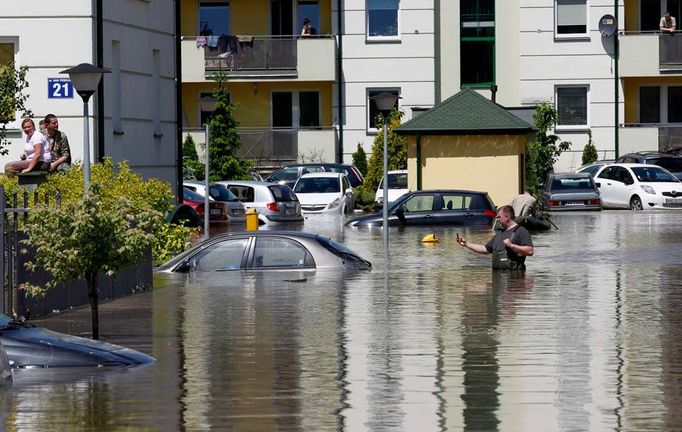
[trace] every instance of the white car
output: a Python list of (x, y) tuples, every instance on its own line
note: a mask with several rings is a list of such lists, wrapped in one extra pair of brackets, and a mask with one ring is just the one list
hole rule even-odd
[(628, 208), (633, 210), (674, 208), (682, 208), (682, 183), (670, 172), (659, 166), (647, 164), (619, 164), (605, 165), (599, 170), (594, 178), (601, 195), (603, 208)]
[[(398, 198), (406, 193), (410, 192), (408, 188), (408, 170), (393, 170), (387, 172), (388, 183), (388, 201), (389, 205), (398, 199)], [(375, 193), (375, 203), (377, 207), (382, 207), (383, 199), (383, 176)]]
[[(222, 202), (226, 203), (228, 220), (231, 223), (245, 223), (245, 207), (233, 193), (226, 187), (222, 185), (214, 183), (209, 183), (209, 198), (213, 201)], [(205, 197), (205, 183), (196, 181), (184, 181), (183, 186)]]
[(302, 175), (296, 182), (294, 188), (294, 192), (298, 198), (301, 204), (301, 211), (304, 213), (336, 213), (343, 214), (352, 212), (355, 204), (353, 193), (353, 189), (346, 175), (341, 173), (329, 172), (320, 172), (318, 173), (311, 173)]

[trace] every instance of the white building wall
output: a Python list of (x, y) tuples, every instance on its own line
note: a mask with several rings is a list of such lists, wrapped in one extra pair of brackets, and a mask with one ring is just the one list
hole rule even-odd
[[(104, 76), (105, 153), (116, 161), (125, 160), (145, 177), (156, 177), (166, 180), (174, 188), (176, 171), (175, 102), (174, 8), (172, 0), (122, 0), (114, 2), (104, 1), (104, 67), (111, 67), (111, 40), (121, 40), (121, 111), (124, 135), (114, 135), (112, 127), (112, 91), (110, 74)], [(83, 63), (96, 64), (95, 18), (94, 1), (74, 0), (66, 2), (55, 2), (47, 0), (28, 0), (20, 2), (4, 2), (0, 11), (0, 40), (18, 40), (17, 66), (28, 66), (28, 107), (33, 111), (35, 122), (49, 113), (57, 115), (60, 121), (60, 129), (69, 136), (73, 160), (83, 160), (83, 103), (78, 95), (68, 99), (48, 99), (47, 78), (69, 78), (61, 70)], [(8, 156), (0, 156), (0, 164), (17, 159), (22, 150), (22, 137), (17, 123), (16, 129), (8, 131), (11, 142)], [(93, 162), (97, 153), (96, 96), (90, 99), (90, 155)], [(153, 82), (153, 68), (152, 53), (155, 49), (159, 51), (158, 85)], [(160, 102), (154, 103), (155, 94), (159, 95)], [(155, 105), (159, 119), (154, 121)], [(155, 127), (159, 136), (154, 137)]]
[[(405, 112), (404, 121), (411, 119), (411, 107), (430, 107), (434, 105), (435, 66), (434, 59), (434, 0), (401, 0), (399, 14), (399, 40), (385, 41), (370, 41), (366, 36), (366, 0), (347, 0), (344, 4), (343, 54), (342, 69), (339, 73), (343, 80), (342, 87), (344, 94), (344, 127), (343, 131), (344, 161), (350, 161), (358, 143), (362, 144), (366, 152), (370, 153), (375, 133), (368, 130), (368, 112), (367, 93), (368, 89), (383, 88), (399, 88), (401, 97), (399, 104), (401, 111)], [(338, 119), (338, 85), (334, 97), (335, 118)], [(332, 18), (336, 26), (336, 17)]]
[[(604, 37), (598, 30), (599, 18), (606, 14), (614, 14), (613, 2), (606, 0), (588, 0), (588, 34), (585, 38), (561, 39), (555, 37), (554, 26), (554, 0), (520, 0), (520, 99), (517, 105), (533, 105), (543, 101), (555, 102), (555, 86), (560, 85), (588, 85), (588, 126), (579, 129), (559, 128), (554, 132), (562, 139), (572, 142), (571, 150), (562, 154), (555, 167), (556, 171), (572, 170), (581, 164), (582, 151), (588, 140), (587, 129), (592, 129), (593, 140), (601, 158), (613, 158), (615, 136), (614, 83), (613, 37)], [(623, 121), (623, 100), (622, 89), (619, 85), (619, 124)], [(624, 17), (622, 5), (619, 14)]]

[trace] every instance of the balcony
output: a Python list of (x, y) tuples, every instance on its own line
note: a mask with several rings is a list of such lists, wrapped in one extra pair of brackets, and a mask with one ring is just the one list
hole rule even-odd
[[(239, 128), (238, 132), (242, 140), (242, 146), (238, 154), (240, 158), (254, 161), (256, 166), (267, 166), (280, 165), (293, 162), (302, 159), (308, 161), (315, 161), (334, 162), (336, 149), (336, 131), (332, 128), (302, 129), (243, 128)], [(197, 151), (202, 159), (203, 147), (205, 143), (204, 129), (184, 129), (184, 135), (191, 135), (197, 146)]]
[(634, 77), (652, 77), (676, 75), (682, 75), (682, 32), (673, 36), (668, 34), (661, 34), (657, 32), (628, 32), (619, 36), (619, 45), (620, 49), (619, 62), (619, 74), (621, 78)]
[(221, 70), (231, 81), (271, 80), (302, 81), (334, 81), (336, 77), (336, 55), (335, 38), (331, 36), (320, 36), (303, 38), (296, 36), (233, 36), (221, 37), (217, 45), (209, 47), (202, 37), (190, 37), (184, 36), (182, 42), (182, 73), (184, 82), (206, 82), (209, 75)]
[(672, 147), (682, 147), (682, 126), (666, 124), (651, 124), (636, 123), (622, 125), (619, 131), (619, 154), (637, 151), (662, 151)]

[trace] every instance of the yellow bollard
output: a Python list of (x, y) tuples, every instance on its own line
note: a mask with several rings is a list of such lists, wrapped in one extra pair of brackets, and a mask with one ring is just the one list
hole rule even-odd
[(257, 231), (259, 226), (258, 214), (256, 210), (252, 208), (246, 211), (246, 230), (249, 231)]

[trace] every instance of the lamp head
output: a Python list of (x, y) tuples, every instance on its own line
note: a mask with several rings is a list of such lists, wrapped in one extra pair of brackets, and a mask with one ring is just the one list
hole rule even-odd
[(378, 110), (385, 116), (395, 107), (396, 103), (400, 98), (398, 95), (388, 92), (383, 92), (369, 98), (376, 104)]
[(74, 67), (59, 72), (68, 74), (76, 92), (80, 95), (84, 102), (88, 101), (90, 97), (95, 91), (101, 79), (103, 73), (109, 73), (110, 69), (105, 69), (99, 68), (91, 64), (82, 63)]

